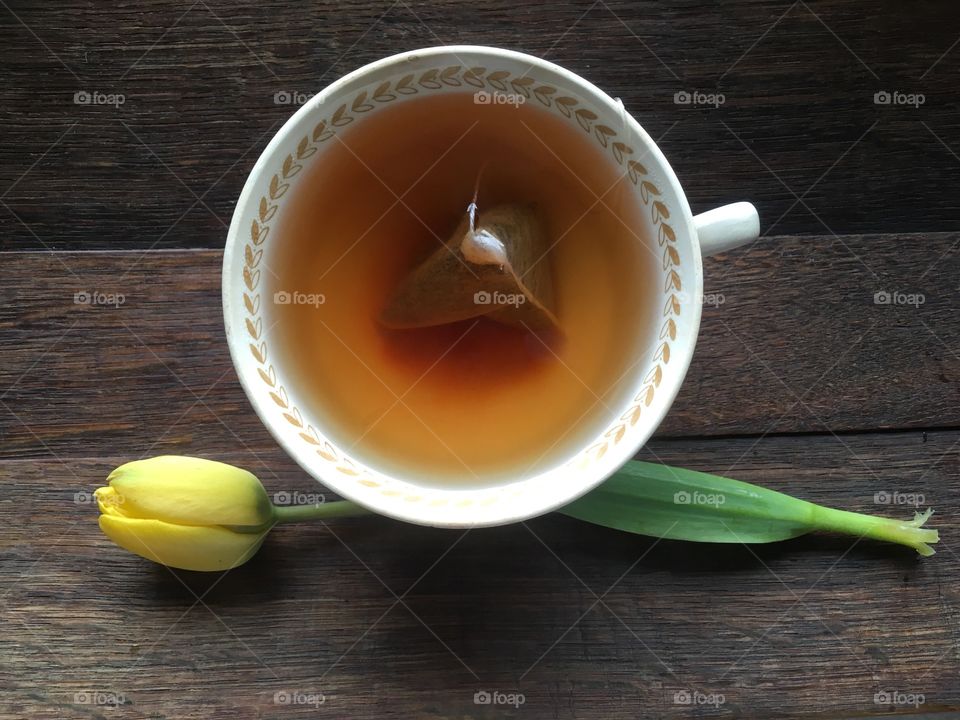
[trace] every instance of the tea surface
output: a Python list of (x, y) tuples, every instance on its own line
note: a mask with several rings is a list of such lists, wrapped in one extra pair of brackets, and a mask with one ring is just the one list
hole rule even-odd
[[(294, 183), (268, 261), (272, 274), (267, 319), (271, 341), (295, 374), (290, 383), (303, 396), (300, 409), (320, 422), (318, 428), (359, 460), (390, 472), (414, 474), (420, 481), (474, 485), (528, 476), (565, 460), (611, 419), (649, 327), (655, 259), (638, 234), (643, 226), (632, 201), (630, 181), (594, 139), (573, 122), (539, 107), (533, 99), (521, 105), (477, 105), (471, 93), (426, 96), (380, 107), (322, 144), (319, 156)], [(543, 261), (552, 267), (556, 311), (564, 336), (558, 340), (479, 318), (418, 330), (386, 330), (376, 320), (392, 292), (406, 274), (445, 240), (460, 222), (478, 187), (478, 212), (501, 203), (533, 203), (553, 245)]]

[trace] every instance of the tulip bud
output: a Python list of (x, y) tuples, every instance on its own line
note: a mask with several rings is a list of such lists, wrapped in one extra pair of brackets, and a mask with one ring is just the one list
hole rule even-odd
[(128, 463), (114, 470), (107, 479), (108, 486), (97, 489), (95, 493), (100, 511), (99, 525), (103, 532), (120, 547), (148, 559), (175, 568), (204, 571), (226, 570), (243, 564), (257, 551), (274, 523), (274, 509), (260, 481), (251, 473), (227, 464), (198, 458), (175, 456), (162, 456)]

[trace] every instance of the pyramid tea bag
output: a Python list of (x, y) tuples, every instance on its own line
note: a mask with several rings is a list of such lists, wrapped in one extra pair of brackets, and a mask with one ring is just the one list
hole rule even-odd
[(547, 256), (549, 248), (542, 224), (532, 206), (517, 204), (500, 205), (480, 213), (472, 202), (465, 216), (449, 239), (401, 281), (380, 316), (381, 323), (392, 330), (434, 326), (484, 316), (499, 322), (539, 332), (560, 329), (553, 307), (552, 269)]

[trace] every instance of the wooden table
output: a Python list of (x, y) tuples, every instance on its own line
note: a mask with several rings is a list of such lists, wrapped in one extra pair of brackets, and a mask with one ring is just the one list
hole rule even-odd
[[(0, 482), (0, 714), (13, 718), (601, 718), (946, 716), (960, 707), (960, 401), (960, 322), (956, 303), (960, 265), (960, 122), (956, 102), (960, 20), (951, 3), (780, 2), (674, 3), (627, 2), (319, 3), (99, 3), (0, 3), (0, 133), (1, 251)], [(371, 518), (278, 529), (251, 563), (227, 574), (175, 573), (121, 551), (100, 534), (89, 495), (113, 467), (131, 458), (166, 453), (203, 455), (243, 465), (260, 475), (270, 491), (317, 491), (268, 436), (243, 395), (225, 349), (218, 275), (227, 222), (245, 177), (272, 134), (293, 110), (274, 95), (313, 92), (352, 68), (395, 51), (445, 43), (489, 44), (522, 50), (559, 62), (619, 97), (661, 143), (697, 210), (747, 198), (760, 208), (764, 239), (754, 247), (706, 261), (707, 291), (723, 294), (724, 304), (706, 308), (693, 367), (672, 412), (642, 457), (729, 475), (837, 507), (907, 517), (912, 507), (877, 505), (876, 492), (921, 493), (942, 535), (936, 556), (921, 561), (908, 550), (824, 535), (759, 547), (696, 545), (629, 536), (557, 516), (463, 534)], [(124, 294), (119, 308), (74, 304), (82, 290)], [(477, 691), (523, 694), (520, 707), (475, 705)], [(680, 91), (724, 94), (717, 108), (674, 104)], [(923, 295), (923, 304), (876, 304), (880, 292)], [(713, 696), (717, 705), (677, 703), (684, 692)], [(875, 701), (885, 691), (898, 699), (893, 706)]]

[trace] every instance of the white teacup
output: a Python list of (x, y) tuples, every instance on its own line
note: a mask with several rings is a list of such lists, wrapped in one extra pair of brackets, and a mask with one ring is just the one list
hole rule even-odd
[[(701, 317), (703, 289), (702, 258), (757, 239), (760, 219), (750, 203), (728, 205), (694, 217), (679, 182), (657, 145), (621, 104), (584, 79), (552, 63), (517, 52), (478, 46), (446, 46), (404, 53), (374, 62), (336, 81), (306, 103), (280, 129), (256, 163), (238, 200), (226, 243), (222, 282), (226, 336), (239, 379), (260, 418), (283, 448), (311, 475), (343, 496), (385, 515), (419, 524), (449, 527), (490, 526), (522, 520), (559, 508), (599, 485), (637, 452), (659, 425), (679, 390), (691, 360)], [(577, 125), (628, 174), (647, 226), (637, 230), (663, 259), (658, 265), (657, 300), (650, 305), (657, 314), (649, 340), (650, 354), (635, 365), (626, 391), (612, 407), (614, 418), (602, 432), (570, 452), (564, 461), (538, 474), (482, 487), (424, 485), (414, 474), (401, 476), (364, 463), (330, 440), (324, 420), (311, 416), (291, 374), (275, 349), (276, 341), (269, 328), (266, 268), (278, 235), (269, 231), (285, 211), (289, 188), (307, 173), (299, 171), (311, 163), (322, 163), (331, 135), (377, 112), (387, 102), (408, 102), (424, 95), (481, 91), (518, 93)]]

